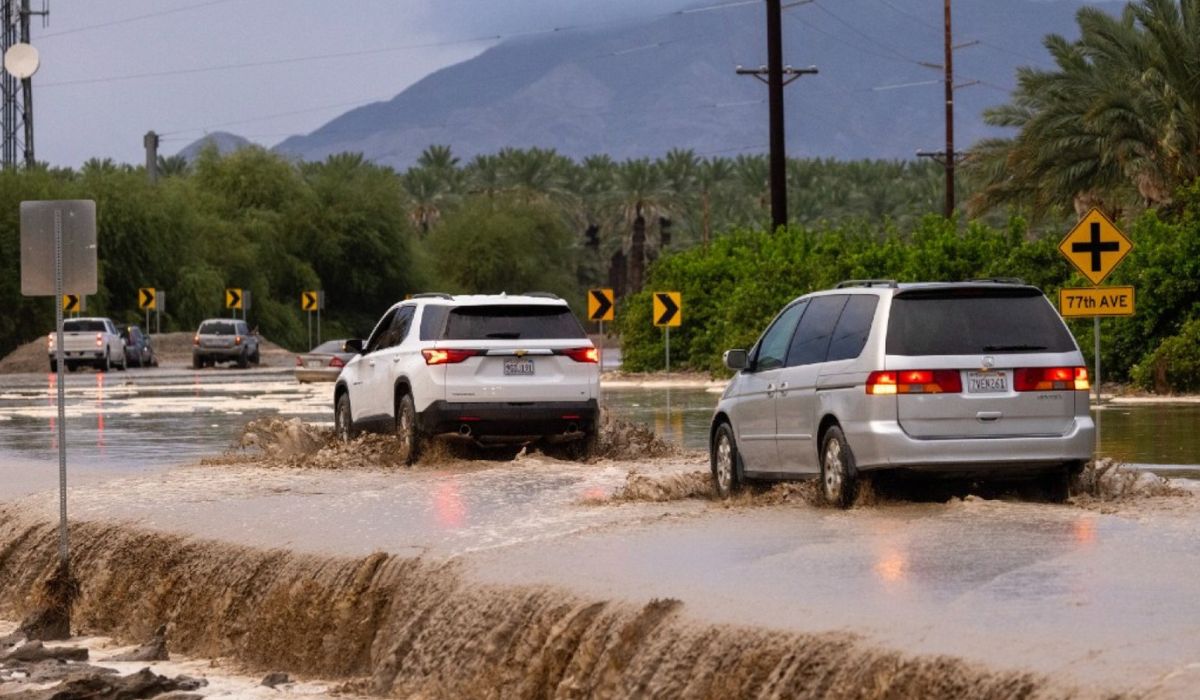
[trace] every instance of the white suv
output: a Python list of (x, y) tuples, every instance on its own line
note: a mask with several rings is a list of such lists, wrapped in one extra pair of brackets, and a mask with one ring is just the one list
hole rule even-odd
[(565, 301), (550, 294), (532, 293), (524, 295), (477, 295), (419, 294), (388, 309), (366, 341), (347, 341), (347, 349), (359, 352), (344, 368), (337, 381), (334, 394), (335, 428), (340, 439), (347, 440), (360, 430), (397, 433), (401, 438), (402, 459), (411, 464), (419, 455), (423, 438), (451, 432), (481, 442), (521, 442), (544, 438), (573, 441), (589, 447), (597, 432), (599, 374), (598, 353)]

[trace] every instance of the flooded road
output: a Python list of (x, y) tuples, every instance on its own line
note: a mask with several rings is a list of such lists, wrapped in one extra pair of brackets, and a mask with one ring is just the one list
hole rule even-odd
[[(708, 496), (705, 454), (694, 450), (655, 459), (634, 455), (582, 464), (534, 453), (509, 461), (469, 461), (447, 454), (413, 468), (329, 468), (328, 461), (264, 459), (252, 451), (197, 464), (197, 459), (227, 450), (251, 417), (279, 415), (327, 425), (330, 385), (299, 385), (287, 373), (182, 371), (73, 375), (67, 381), (72, 474), (71, 513), (77, 522), (107, 523), (318, 557), (368, 557), (378, 552), (461, 567), (471, 589), (524, 591), (553, 586), (583, 600), (678, 601), (687, 620), (801, 634), (844, 634), (908, 655), (949, 654), (989, 668), (1034, 672), (1085, 690), (1083, 697), (1130, 689), (1157, 697), (1183, 697), (1200, 684), (1200, 604), (1194, 594), (1200, 571), (1200, 483), (1181, 478), (1183, 494), (1061, 505), (973, 498), (932, 504), (878, 499), (845, 512), (815, 505), (798, 491), (722, 502)], [(57, 509), (53, 385), (45, 376), (0, 379), (0, 502), (0, 521), (6, 516), (52, 521)], [(1187, 476), (1198, 464), (1197, 406), (1109, 405), (1102, 410), (1102, 452)], [(705, 389), (605, 389), (607, 406), (693, 448), (702, 448), (715, 393)], [(659, 498), (613, 498), (636, 477), (682, 487)], [(97, 534), (90, 545), (99, 557), (108, 535)]]

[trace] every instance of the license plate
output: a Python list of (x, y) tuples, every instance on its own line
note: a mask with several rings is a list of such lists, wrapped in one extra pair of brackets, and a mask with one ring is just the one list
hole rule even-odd
[(533, 359), (516, 358), (505, 358), (503, 365), (503, 372), (505, 376), (530, 376), (534, 375), (534, 363)]
[(322, 361), (318, 360), (308, 360), (306, 365), (310, 368), (319, 368), (323, 366)]
[(968, 393), (1002, 393), (1008, 391), (1007, 373), (1001, 372), (968, 372), (968, 378), (967, 389)]

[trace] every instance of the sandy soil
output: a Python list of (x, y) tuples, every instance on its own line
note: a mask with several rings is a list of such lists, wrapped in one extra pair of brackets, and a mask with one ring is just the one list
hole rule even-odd
[[(39, 338), (18, 348), (0, 360), (0, 374), (25, 373), (40, 373), (48, 370), (48, 358), (45, 338)], [(160, 334), (153, 337), (153, 345), (161, 367), (190, 367), (193, 333), (177, 332)], [(295, 353), (262, 338), (260, 348), (261, 366), (276, 367), (293, 367), (295, 362)]]

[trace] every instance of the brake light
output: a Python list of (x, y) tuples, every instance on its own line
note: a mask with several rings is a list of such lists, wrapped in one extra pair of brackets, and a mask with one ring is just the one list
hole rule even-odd
[(193, 339), (193, 343), (195, 346), (199, 346), (200, 342), (200, 338), (198, 334), (196, 335), (195, 335)]
[(956, 370), (904, 370), (900, 371), (874, 371), (868, 376), (865, 393), (873, 395), (954, 393), (962, 393), (961, 374)]
[(103, 333), (97, 333), (95, 343), (97, 347), (103, 347)]
[(460, 363), (470, 357), (482, 354), (485, 351), (472, 349), (426, 349), (421, 351), (425, 359), (427, 365), (452, 364)]
[(587, 347), (583, 348), (578, 348), (557, 350), (555, 354), (566, 355), (576, 362), (585, 363), (597, 363), (599, 360), (599, 353), (597, 349), (593, 347)]
[(1074, 390), (1085, 391), (1090, 390), (1090, 382), (1087, 367), (1051, 367), (1049, 368), (1021, 368), (1014, 370), (1014, 390), (1023, 392), (1032, 391)]
[(236, 346), (240, 345), (242, 341), (242, 337), (239, 335), (240, 336), (235, 336), (235, 346)]
[(55, 345), (55, 333), (49, 333), (48, 336), (48, 348), (53, 349)]
[(340, 358), (335, 356), (330, 360), (329, 365), (331, 367), (345, 367), (345, 362)]

